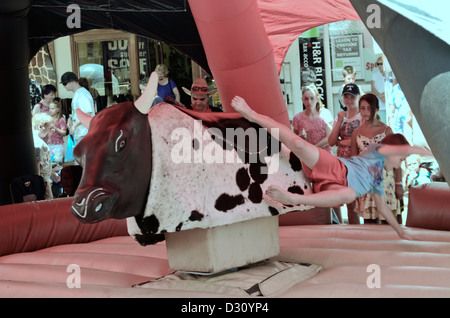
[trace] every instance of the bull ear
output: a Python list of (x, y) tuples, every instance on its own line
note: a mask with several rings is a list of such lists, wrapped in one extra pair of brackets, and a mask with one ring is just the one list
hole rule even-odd
[(152, 72), (147, 85), (142, 95), (137, 99), (135, 103), (134, 103), (136, 107), (141, 113), (146, 114), (148, 113), (153, 103), (154, 99), (157, 95), (158, 79), (158, 75), (156, 72)]
[(89, 128), (92, 117), (86, 114), (82, 111), (80, 109), (76, 109), (76, 113), (79, 120), (80, 120), (81, 124), (87, 128)]

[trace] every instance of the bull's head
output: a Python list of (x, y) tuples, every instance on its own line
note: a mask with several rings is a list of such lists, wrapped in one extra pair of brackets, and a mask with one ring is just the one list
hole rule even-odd
[(89, 132), (74, 149), (74, 156), (76, 160), (83, 168), (83, 174), (72, 205), (72, 212), (82, 223), (93, 223), (109, 218), (125, 218), (135, 216), (144, 211), (148, 195), (151, 173), (151, 138), (148, 117), (151, 101), (156, 94), (157, 80), (157, 74), (152, 74), (146, 91), (135, 103), (127, 102), (115, 105), (101, 111), (94, 117), (90, 117), (77, 109), (77, 115), (82, 124), (89, 128)]

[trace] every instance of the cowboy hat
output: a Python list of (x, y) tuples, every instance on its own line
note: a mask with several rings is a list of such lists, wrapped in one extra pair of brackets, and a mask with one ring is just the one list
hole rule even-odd
[(182, 88), (185, 93), (190, 96), (194, 93), (195, 94), (199, 94), (212, 95), (216, 93), (217, 89), (214, 89), (210, 90), (208, 85), (205, 79), (201, 78), (197, 78), (193, 83), (191, 87), (191, 90), (186, 89), (188, 88), (182, 87)]

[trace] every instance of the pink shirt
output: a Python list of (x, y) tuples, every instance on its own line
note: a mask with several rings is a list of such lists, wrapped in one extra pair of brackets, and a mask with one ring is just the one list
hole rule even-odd
[[(296, 114), (293, 119), (293, 123), (294, 131), (298, 133), (299, 136), (302, 136), (303, 129), (306, 136), (305, 140), (314, 145), (326, 137), (326, 129), (327, 123), (325, 121), (332, 122), (331, 114), (328, 114), (329, 111), (326, 109), (322, 109), (321, 114), (317, 117), (313, 119), (308, 118), (303, 112)], [(331, 153), (332, 148), (328, 145), (322, 149)]]
[[(63, 136), (54, 130), (52, 129), (45, 139), (46, 144), (64, 144)], [(65, 130), (67, 129), (66, 121), (62, 116), (59, 120), (55, 119), (52, 122), (54, 126), (60, 129)]]
[(44, 104), (40, 102), (38, 103), (39, 107), (39, 111), (42, 113), (44, 113), (49, 114), (49, 106), (44, 105)]

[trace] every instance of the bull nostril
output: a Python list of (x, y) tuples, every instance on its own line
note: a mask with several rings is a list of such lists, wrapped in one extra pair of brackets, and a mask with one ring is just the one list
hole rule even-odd
[(84, 198), (79, 202), (75, 201), (75, 203), (76, 205), (81, 207), (84, 206), (85, 202), (86, 202), (86, 198)]
[(102, 203), (100, 203), (96, 206), (95, 211), (98, 212), (100, 211), (102, 207)]
[(98, 214), (96, 216), (92, 215), (92, 217), (96, 218), (100, 217), (101, 213), (104, 212), (106, 206), (108, 206), (110, 201), (110, 195), (102, 188), (95, 188), (86, 193), (86, 191), (81, 191), (76, 197), (73, 203), (72, 208), (72, 212), (77, 216), (81, 218), (86, 220), (90, 218), (89, 211), (93, 212)]

